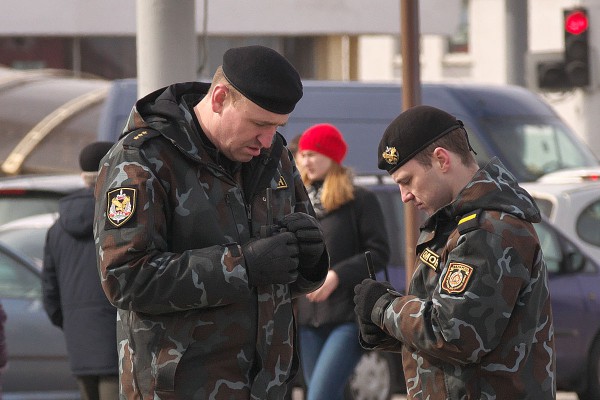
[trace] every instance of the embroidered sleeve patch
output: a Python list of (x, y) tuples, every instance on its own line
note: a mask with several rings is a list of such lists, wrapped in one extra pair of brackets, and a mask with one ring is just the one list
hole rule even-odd
[(447, 271), (442, 281), (441, 287), (447, 294), (459, 294), (464, 292), (471, 276), (473, 272), (473, 267), (462, 263), (453, 262), (449, 264)]
[(425, 248), (423, 252), (419, 255), (419, 259), (425, 264), (437, 272), (439, 263), (439, 260), (440, 256), (428, 248)]
[(106, 212), (107, 218), (110, 224), (115, 227), (120, 227), (128, 221), (134, 214), (136, 210), (136, 189), (123, 187), (111, 190), (107, 192), (107, 207)]

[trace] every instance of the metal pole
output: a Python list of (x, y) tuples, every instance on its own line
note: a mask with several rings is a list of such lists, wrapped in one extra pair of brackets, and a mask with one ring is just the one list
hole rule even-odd
[(140, 97), (152, 91), (176, 82), (191, 81), (197, 80), (198, 54), (195, 24), (195, 0), (136, 0), (138, 95)]
[[(418, 0), (401, 0), (401, 40), (402, 62), (402, 108), (405, 110), (421, 103), (420, 69), (419, 32), (419, 4)], [(417, 211), (412, 203), (405, 205), (404, 209), (405, 237), (406, 288), (407, 292), (415, 267), (415, 250), (418, 237), (418, 232)]]
[(505, 0), (506, 26), (507, 83), (522, 86), (526, 86), (525, 77), (525, 60), (528, 47), (528, 0)]

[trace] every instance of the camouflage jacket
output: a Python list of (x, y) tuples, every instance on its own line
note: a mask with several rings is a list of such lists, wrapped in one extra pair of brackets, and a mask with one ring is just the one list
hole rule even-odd
[(409, 399), (449, 400), (468, 399), (523, 399), (542, 400), (555, 398), (555, 359), (552, 317), (546, 267), (537, 235), (531, 223), (540, 221), (539, 210), (527, 192), (518, 186), (513, 177), (498, 160), (495, 159), (477, 173), (454, 201), (431, 216), (422, 227), (417, 246), (417, 260), (408, 295), (396, 298), (380, 315), (382, 329), (397, 341), (385, 340), (376, 347), (399, 350), (398, 342), (402, 343), (402, 357)]
[(99, 266), (104, 290), (111, 302), (119, 309), (117, 326), (121, 399), (282, 399), (296, 371), (295, 328), (291, 298), (315, 290), (322, 282), (329, 266), (323, 262), (321, 281), (311, 281), (300, 275), (295, 284), (250, 288), (240, 245), (259, 233), (260, 227), (266, 223), (266, 188), (272, 188), (272, 213), (277, 221), (290, 212), (314, 213), (307, 194), (282, 136), (276, 134), (272, 148), (245, 164), (223, 166), (215, 149), (205, 144), (192, 116), (192, 108), (207, 92), (209, 84), (186, 83), (174, 85), (150, 94), (136, 103), (121, 139), (102, 160), (96, 191), (95, 233)]

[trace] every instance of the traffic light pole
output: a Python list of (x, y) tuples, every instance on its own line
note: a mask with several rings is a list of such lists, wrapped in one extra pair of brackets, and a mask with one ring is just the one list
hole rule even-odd
[[(401, 0), (401, 39), (402, 61), (402, 106), (403, 110), (421, 104), (420, 68), (419, 33), (419, 0)], [(405, 243), (406, 289), (407, 293), (414, 270), (416, 256), (415, 251), (418, 236), (418, 224), (417, 211), (412, 202), (404, 205)]]

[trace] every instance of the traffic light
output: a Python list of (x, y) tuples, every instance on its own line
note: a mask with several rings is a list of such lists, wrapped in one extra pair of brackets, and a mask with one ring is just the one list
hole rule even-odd
[(584, 87), (590, 84), (589, 45), (588, 41), (589, 37), (589, 20), (587, 10), (583, 8), (564, 9), (564, 40), (565, 44), (564, 57), (564, 70), (570, 87)]
[(553, 90), (558, 91), (566, 90), (570, 88), (568, 79), (565, 68), (565, 62), (561, 59), (555, 59), (553, 60), (547, 60), (539, 61), (536, 66), (537, 88), (543, 89), (553, 91)]

